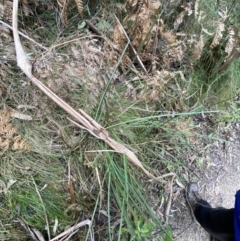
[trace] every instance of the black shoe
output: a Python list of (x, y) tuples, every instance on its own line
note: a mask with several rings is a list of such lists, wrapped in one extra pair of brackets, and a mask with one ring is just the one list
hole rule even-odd
[(194, 213), (195, 208), (197, 203), (202, 199), (199, 194), (199, 190), (198, 185), (196, 182), (192, 182), (188, 184), (187, 190), (186, 197), (188, 204), (190, 208), (191, 214), (194, 221), (196, 221)]

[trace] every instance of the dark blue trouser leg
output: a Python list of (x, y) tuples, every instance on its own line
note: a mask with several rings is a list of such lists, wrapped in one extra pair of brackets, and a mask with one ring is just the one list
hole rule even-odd
[(234, 228), (234, 209), (229, 209), (219, 208), (221, 209), (216, 208), (212, 208), (209, 203), (203, 200), (200, 200), (198, 204), (196, 206), (194, 210), (194, 213), (197, 220), (206, 231), (214, 237), (221, 241), (235, 241)]

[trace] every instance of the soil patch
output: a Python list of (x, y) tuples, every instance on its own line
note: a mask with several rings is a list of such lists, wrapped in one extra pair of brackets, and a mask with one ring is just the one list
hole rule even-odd
[[(239, 160), (240, 152), (240, 145), (239, 124), (237, 123), (225, 129), (221, 131), (221, 135), (230, 140), (225, 142), (221, 141), (217, 141), (210, 149), (209, 155), (204, 159), (204, 166), (199, 173), (199, 178), (190, 181), (196, 181), (199, 183), (200, 193), (204, 199), (208, 201), (213, 207), (219, 207), (230, 208), (234, 207), (235, 195), (236, 191), (240, 189), (239, 176), (240, 178), (240, 164)], [(169, 223), (173, 231), (174, 236), (174, 240), (181, 241), (190, 241), (197, 240), (195, 241), (210, 240), (210, 235), (203, 230), (198, 224), (194, 223), (191, 217), (190, 212), (185, 199), (185, 192), (183, 189), (180, 194), (174, 201), (171, 208), (171, 214), (169, 218)]]

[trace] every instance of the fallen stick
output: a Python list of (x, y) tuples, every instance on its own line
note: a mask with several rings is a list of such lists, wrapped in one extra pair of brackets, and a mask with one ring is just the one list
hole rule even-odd
[(88, 225), (90, 228), (90, 237), (91, 241), (94, 241), (94, 233), (91, 228), (92, 228), (92, 221), (88, 219), (86, 220), (81, 222), (69, 228), (65, 231), (49, 241), (55, 241), (59, 240), (59, 239), (64, 237), (63, 241), (64, 240), (66, 240), (66, 236), (69, 235), (74, 232), (81, 227), (84, 226)]
[[(37, 45), (41, 48), (45, 50), (48, 50), (48, 48), (35, 41), (35, 40), (29, 37), (23, 33), (19, 31), (18, 30), (19, 35), (20, 35), (30, 41)], [(3, 21), (1, 20), (0, 19), (0, 23), (10, 29), (13, 30), (13, 28), (9, 25)]]

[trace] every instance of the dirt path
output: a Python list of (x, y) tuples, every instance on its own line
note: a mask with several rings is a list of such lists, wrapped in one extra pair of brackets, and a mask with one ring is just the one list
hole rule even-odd
[[(236, 124), (230, 127), (231, 143), (229, 144), (224, 144), (221, 142), (216, 142), (212, 148), (211, 146), (210, 154), (204, 159), (205, 166), (199, 174), (200, 179), (191, 180), (199, 182), (200, 192), (203, 198), (209, 202), (214, 207), (219, 207), (232, 208), (234, 205), (236, 191), (240, 189), (240, 136), (239, 125)], [(171, 215), (169, 218), (169, 222), (174, 234), (174, 241), (206, 241), (210, 240), (210, 236), (197, 224), (192, 221), (184, 196), (184, 190), (182, 190), (181, 195), (173, 201), (173, 204), (171, 210)]]

